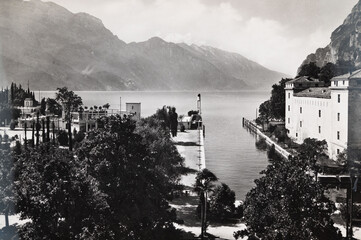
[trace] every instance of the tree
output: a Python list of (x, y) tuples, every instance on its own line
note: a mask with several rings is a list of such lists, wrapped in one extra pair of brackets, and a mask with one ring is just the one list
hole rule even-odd
[(19, 232), (21, 239), (53, 239), (57, 240), (66, 239), (113, 239), (112, 233), (106, 224), (105, 220), (110, 212), (109, 207), (106, 203), (106, 196), (99, 191), (98, 184), (92, 177), (87, 174), (86, 167), (77, 160), (72, 153), (67, 150), (58, 148), (48, 143), (42, 144), (36, 149), (30, 148), (16, 158), (16, 177), (17, 207), (22, 219), (30, 219), (31, 221), (21, 226)]
[(321, 185), (317, 182), (302, 168), (304, 159), (298, 158), (288, 160), (275, 162), (269, 165), (266, 170), (261, 172), (264, 176), (259, 179), (255, 180), (256, 186), (247, 193), (244, 205), (244, 217), (247, 227), (247, 231), (239, 231), (235, 233), (235, 237), (237, 238), (243, 235), (254, 236), (261, 239), (298, 239), (302, 240), (315, 239), (341, 239), (341, 234), (333, 225), (331, 215), (335, 209), (334, 203), (329, 200), (324, 194), (324, 190)]
[(319, 75), (319, 80), (326, 83), (325, 84), (326, 86), (330, 86), (331, 85), (330, 81), (335, 75), (336, 77), (336, 70), (337, 72), (336, 65), (330, 62), (321, 68)]
[(46, 99), (44, 98), (42, 98), (40, 105), (40, 113), (43, 115), (45, 115), (46, 109), (46, 104), (47, 106)]
[(201, 210), (201, 238), (203, 239), (206, 234), (207, 220), (206, 211), (207, 213), (207, 206), (208, 192), (213, 191), (214, 185), (213, 183), (217, 181), (218, 179), (214, 173), (213, 173), (209, 170), (205, 168), (197, 174), (194, 189), (198, 194), (200, 196)]
[(321, 141), (313, 138), (306, 138), (302, 144), (300, 146), (298, 150), (299, 154), (299, 158), (303, 160), (304, 168), (310, 170), (314, 171), (316, 175), (316, 179), (317, 179), (317, 175), (320, 169), (318, 164), (316, 163), (319, 161), (323, 158), (328, 158), (327, 153), (327, 142), (324, 140)]
[(56, 115), (60, 117), (62, 116), (62, 107), (55, 99), (51, 98), (47, 98), (46, 103), (48, 107), (48, 111), (52, 114)]
[(56, 94), (56, 100), (60, 102), (62, 105), (63, 110), (65, 115), (64, 118), (66, 121), (68, 126), (69, 144), (69, 150), (72, 151), (73, 145), (72, 147), (72, 142), (71, 121), (71, 112), (76, 110), (83, 104), (80, 96), (76, 95), (73, 91), (69, 91), (66, 86), (62, 88), (57, 88), (58, 92)]
[(223, 221), (233, 217), (235, 210), (235, 192), (231, 190), (227, 184), (223, 183), (215, 188), (213, 193), (210, 197), (209, 208), (210, 206), (210, 218), (215, 221)]
[(259, 116), (256, 120), (258, 124), (262, 124), (263, 127), (264, 125), (264, 123), (268, 123), (271, 119), (271, 105), (270, 100), (268, 100), (264, 102), (259, 106)]
[(15, 213), (15, 208), (14, 208), (16, 200), (15, 201), (14, 184), (14, 161), (12, 152), (9, 144), (1, 144), (0, 155), (0, 213), (4, 214), (5, 218), (5, 223), (6, 227), (9, 227), (9, 214)]
[(274, 84), (272, 87), (270, 102), (270, 114), (272, 118), (282, 120), (284, 121), (285, 117), (285, 86), (286, 82), (292, 80), (287, 78), (282, 78), (280, 82), (278, 84)]
[(70, 117), (70, 113), (73, 111), (76, 111), (83, 103), (81, 97), (76, 94), (72, 91), (68, 90), (67, 87), (62, 87), (64, 88), (57, 88), (56, 99), (56, 101), (60, 102), (62, 106), (64, 113), (65, 111), (65, 116), (64, 116), (67, 121)]
[(111, 104), (107, 103), (103, 105), (103, 109), (104, 108), (108, 110), (110, 106), (110, 105)]
[(321, 68), (317, 66), (315, 62), (310, 62), (310, 63), (302, 65), (300, 70), (298, 74), (298, 78), (300, 76), (307, 76), (318, 79)]
[(162, 122), (155, 117), (156, 116), (152, 116), (145, 119), (143, 119), (137, 122), (137, 126), (134, 132), (138, 134), (142, 137), (142, 143), (147, 146), (152, 158), (156, 159), (156, 164), (167, 177), (170, 180), (166, 183), (170, 189), (176, 188), (179, 184), (181, 173), (185, 173), (184, 160), (179, 153), (170, 136), (169, 132), (162, 126)]
[[(135, 132), (136, 127), (135, 122), (129, 119), (124, 119), (119, 116), (112, 116), (101, 119), (105, 128), (94, 130), (88, 133), (88, 137), (82, 141), (76, 153), (80, 162), (87, 164), (87, 168), (90, 175), (98, 181), (100, 190), (107, 196), (107, 202), (112, 212), (107, 216), (108, 221), (107, 224), (114, 234), (114, 239), (178, 239), (178, 234), (172, 223), (176, 220), (175, 210), (171, 209), (168, 202), (171, 198), (169, 183), (171, 179), (165, 171), (166, 167), (162, 166), (150, 151), (150, 141), (145, 141), (141, 135)], [(148, 131), (154, 131), (152, 128)], [(164, 160), (163, 164), (167, 164)]]

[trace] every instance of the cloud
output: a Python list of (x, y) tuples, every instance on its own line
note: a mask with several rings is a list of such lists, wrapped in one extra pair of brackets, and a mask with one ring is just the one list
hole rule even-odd
[[(320, 11), (317, 7), (341, 9), (342, 4), (334, 0), (327, 0), (333, 2), (328, 5), (324, 3), (326, 0), (321, 0), (317, 5), (310, 0), (304, 0), (303, 4), (298, 1), (280, 0), (261, 0), (257, 1), (249, 0), (242, 1), (230, 0), (212, 0), (211, 5), (209, 0), (105, 0), (53, 0), (74, 12), (85, 11), (103, 20), (104, 25), (125, 42), (144, 41), (154, 36), (159, 36), (167, 41), (191, 43), (214, 46), (222, 49), (239, 53), (271, 69), (294, 75), (298, 67), (309, 53), (314, 52), (317, 48), (327, 45), (331, 31), (327, 20), (335, 15), (324, 11)], [(337, 12), (337, 16), (341, 19), (345, 18), (350, 9), (345, 9), (343, 13)], [(322, 20), (319, 27), (309, 25), (317, 23), (317, 19)], [(338, 20), (332, 19), (333, 25)], [(353, 3), (348, 2), (347, 8)]]

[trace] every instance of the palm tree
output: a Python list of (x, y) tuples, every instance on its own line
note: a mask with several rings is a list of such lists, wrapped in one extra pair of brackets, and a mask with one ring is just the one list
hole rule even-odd
[(196, 178), (196, 182), (194, 188), (194, 189), (198, 194), (200, 196), (201, 208), (201, 239), (203, 239), (206, 234), (206, 221), (207, 223), (206, 217), (208, 192), (212, 191), (214, 187), (213, 183), (217, 181), (218, 179), (215, 175), (215, 174), (205, 168), (197, 174)]

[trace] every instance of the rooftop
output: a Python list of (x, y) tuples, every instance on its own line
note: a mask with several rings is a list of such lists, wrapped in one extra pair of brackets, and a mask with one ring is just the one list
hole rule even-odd
[(319, 98), (323, 98), (330, 99), (331, 97), (331, 91), (329, 88), (325, 87), (311, 87), (313, 88), (309, 88), (302, 91), (294, 94), (294, 96), (299, 97), (308, 97)]
[(354, 72), (345, 74), (343, 75), (337, 76), (331, 79), (331, 81), (347, 80), (356, 79), (361, 79), (361, 69), (355, 71)]
[(286, 84), (291, 83), (296, 83), (311, 82), (320, 82), (318, 81), (320, 80), (316, 79), (306, 76), (303, 76), (299, 77), (287, 82)]

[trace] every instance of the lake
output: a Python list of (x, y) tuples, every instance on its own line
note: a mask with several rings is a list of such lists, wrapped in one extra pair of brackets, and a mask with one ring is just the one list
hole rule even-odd
[[(242, 117), (250, 118), (254, 119), (256, 115), (256, 108), (264, 101), (268, 99), (270, 95), (268, 92), (248, 91), (243, 91), (239, 92), (201, 92), (202, 100), (202, 114), (204, 123), (206, 127), (205, 149), (206, 157), (206, 167), (215, 173), (221, 182), (228, 184), (232, 190), (236, 191), (236, 199), (243, 200), (246, 194), (254, 185), (254, 180), (260, 176), (259, 172), (267, 166), (268, 162), (265, 152), (257, 150), (255, 146), (255, 137), (242, 127)], [(122, 109), (125, 109), (125, 102), (141, 102), (142, 114), (143, 117), (149, 116), (164, 105), (175, 106), (179, 115), (186, 114), (190, 110), (196, 110), (196, 103), (198, 92), (113, 92), (94, 91), (90, 92), (75, 92), (83, 98), (84, 106), (101, 106), (106, 103), (110, 103), (110, 108), (119, 109), (121, 96)], [(40, 92), (40, 97), (54, 97), (54, 92)]]

